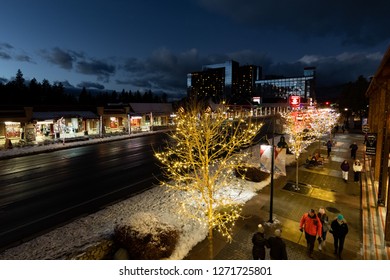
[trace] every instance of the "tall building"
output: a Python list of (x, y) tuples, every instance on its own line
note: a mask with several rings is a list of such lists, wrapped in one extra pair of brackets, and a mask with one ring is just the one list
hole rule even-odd
[(202, 99), (207, 98), (213, 98), (215, 101), (226, 100), (230, 102), (239, 102), (242, 100), (250, 100), (254, 93), (255, 87), (255, 82), (261, 75), (261, 67), (250, 65), (240, 67), (238, 62), (231, 60), (218, 64), (205, 65), (202, 67), (202, 71), (189, 73), (187, 76), (187, 84), (188, 96)]
[(211, 98), (216, 102), (224, 100), (231, 104), (247, 104), (251, 102), (254, 97), (260, 97), (262, 103), (270, 103), (287, 101), (290, 95), (295, 95), (301, 97), (302, 102), (309, 102), (310, 99), (315, 101), (315, 83), (316, 67), (306, 67), (303, 72), (303, 76), (286, 78), (281, 76), (272, 76), (272, 78), (262, 79), (262, 68), (258, 66), (252, 65), (239, 66), (238, 62), (231, 60), (223, 63), (207, 65), (202, 66), (202, 71), (187, 74), (187, 91), (189, 97), (196, 97), (199, 99), (204, 99)]
[(256, 83), (257, 90), (263, 102), (272, 102), (284, 100), (287, 100), (289, 96), (295, 95), (296, 96), (300, 96), (302, 101), (307, 103), (310, 99), (315, 100), (315, 74), (316, 67), (305, 67), (304, 70), (303, 76), (299, 77), (293, 77), (285, 78), (283, 77), (267, 79), (258, 80), (254, 83)]
[(256, 87), (255, 82), (261, 78), (262, 74), (262, 72), (261, 67), (252, 65), (247, 65), (239, 67), (239, 77), (238, 92), (238, 96), (247, 100), (252, 100), (253, 96), (255, 96), (256, 91)]

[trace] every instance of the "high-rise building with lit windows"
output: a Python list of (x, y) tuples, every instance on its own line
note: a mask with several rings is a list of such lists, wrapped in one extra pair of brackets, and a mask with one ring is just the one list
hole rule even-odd
[(272, 76), (262, 80), (262, 68), (254, 65), (248, 65), (240, 66), (238, 62), (230, 60), (223, 63), (207, 65), (202, 66), (202, 71), (189, 73), (187, 76), (187, 89), (189, 97), (196, 97), (199, 99), (204, 99), (211, 98), (215, 101), (220, 101), (225, 100), (230, 103), (243, 104), (247, 104), (252, 101), (254, 97), (258, 98), (261, 103), (288, 102), (288, 98), (293, 95), (301, 97), (302, 102), (309, 102), (309, 100), (315, 100), (315, 67), (306, 67), (303, 72), (303, 76), (295, 77)]
[(207, 65), (202, 66), (202, 71), (189, 73), (187, 76), (187, 84), (188, 96), (195, 97), (202, 99), (207, 98), (212, 98), (215, 100), (226, 100), (230, 102), (239, 102), (245, 99), (250, 100), (254, 93), (255, 87), (255, 80), (261, 77), (261, 68), (253, 65), (239, 66), (238, 62), (231, 60), (223, 63)]
[(261, 97), (262, 102), (273, 102), (283, 100), (287, 101), (289, 96), (300, 96), (303, 102), (308, 102), (310, 99), (315, 100), (315, 77), (316, 67), (305, 67), (304, 70), (303, 76), (297, 77), (284, 77), (265, 79), (258, 80), (254, 83), (256, 83), (257, 91)]

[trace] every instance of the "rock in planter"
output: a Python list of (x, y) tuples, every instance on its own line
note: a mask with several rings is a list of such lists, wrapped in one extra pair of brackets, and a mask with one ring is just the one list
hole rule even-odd
[(167, 258), (172, 254), (177, 242), (179, 234), (175, 227), (164, 222), (154, 214), (146, 212), (141, 212), (133, 215), (127, 220), (123, 221), (114, 228), (114, 239), (119, 245), (127, 250), (130, 259), (149, 260), (154, 260)]
[(240, 166), (235, 169), (235, 173), (236, 177), (238, 177), (244, 179), (248, 181), (257, 182), (262, 182), (262, 181), (267, 179), (270, 175), (269, 173), (266, 173), (262, 171), (258, 168), (253, 167), (241, 166)]

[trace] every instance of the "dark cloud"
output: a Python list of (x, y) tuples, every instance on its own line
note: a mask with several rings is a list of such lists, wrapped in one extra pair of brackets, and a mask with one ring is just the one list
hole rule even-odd
[(54, 84), (58, 84), (61, 83), (64, 87), (65, 88), (75, 88), (69, 81), (65, 80), (63, 81), (54, 81)]
[(313, 56), (307, 56), (300, 59), (304, 66), (308, 64), (304, 62), (309, 62), (317, 67), (317, 82), (319, 86), (332, 85), (345, 83), (351, 81), (355, 81), (359, 76), (363, 76), (368, 79), (369, 77), (374, 75), (379, 65), (383, 55), (378, 53), (369, 54), (359, 53), (343, 53), (336, 56), (329, 57)]
[(105, 89), (104, 85), (98, 83), (90, 82), (84, 82), (86, 81), (82, 82), (78, 84), (77, 83), (77, 87), (84, 88), (82, 87), (89, 88), (93, 88), (101, 90)]
[(28, 55), (15, 53), (15, 49), (11, 44), (5, 43), (0, 43), (0, 59), (10, 60), (14, 59), (21, 62), (33, 62), (32, 58)]
[(20, 54), (16, 53), (15, 55), (15, 48), (11, 45), (7, 43), (0, 43), (0, 59), (2, 59), (9, 60), (14, 59), (21, 62), (33, 62), (31, 57), (28, 55), (24, 54)]
[(151, 56), (143, 60), (133, 58), (127, 59), (121, 69), (125, 71), (125, 77), (116, 81), (118, 84), (131, 86), (141, 90), (150, 90), (155, 91), (162, 90), (166, 92), (185, 94), (186, 92), (186, 78), (188, 73), (201, 70), (201, 64), (207, 60), (199, 57), (197, 50), (193, 49), (179, 54), (175, 54), (167, 49), (163, 48), (153, 52)]
[(7, 43), (0, 43), (0, 59), (9, 60), (12, 58), (10, 52), (13, 48), (13, 46)]
[(33, 62), (31, 57), (27, 55), (17, 55), (16, 58), (16, 60), (23, 62), (31, 62), (31, 63)]
[(77, 72), (88, 75), (96, 75), (99, 81), (108, 82), (111, 75), (114, 75), (116, 71), (116, 66), (105, 62), (101, 60), (97, 60), (93, 59), (88, 61), (86, 60), (81, 61), (77, 62), (76, 67)]
[(49, 62), (62, 68), (68, 70), (73, 70), (73, 69), (79, 73), (87, 75), (93, 75), (97, 77), (97, 80), (105, 82), (109, 82), (110, 76), (115, 74), (116, 70), (116, 66), (102, 60), (87, 58), (83, 53), (70, 50), (64, 50), (57, 47), (50, 50), (51, 51), (43, 50), (41, 51), (41, 55)]
[(11, 57), (8, 53), (0, 51), (0, 59), (8, 60), (12, 58)]
[(346, 44), (353, 44), (365, 46), (371, 46), (388, 41), (390, 37), (390, 18), (388, 14), (390, 7), (390, 1), (381, 1), (380, 5), (362, 0), (332, 0), (326, 1), (300, 0), (261, 1), (255, 0), (238, 1), (234, 0), (198, 0), (199, 4), (210, 11), (229, 17), (242, 24), (262, 30), (268, 29), (276, 31), (286, 30), (299, 36), (304, 38), (311, 37), (333, 36), (339, 38), (340, 42)]
[(0, 43), (0, 50), (3, 49), (7, 49), (10, 50), (15, 48), (11, 45), (12, 44), (7, 43)]
[(49, 51), (44, 50), (41, 52), (43, 57), (48, 61), (53, 64), (59, 66), (59, 67), (64, 69), (69, 70), (73, 68), (73, 63), (76, 61), (77, 57), (76, 53), (72, 51), (64, 50), (61, 49), (57, 47)]
[(128, 59), (121, 69), (126, 72), (125, 78), (116, 80), (117, 84), (125, 85), (142, 90), (163, 91), (176, 96), (182, 96), (186, 94), (186, 82), (187, 74), (193, 72), (201, 71), (202, 65), (220, 63), (231, 59), (237, 61), (241, 65), (254, 65), (261, 66), (263, 71), (263, 75), (278, 75), (286, 77), (295, 77), (302, 76), (304, 68), (309, 66), (316, 67), (317, 81), (317, 86), (331, 86), (354, 81), (361, 75), (367, 78), (374, 74), (381, 60), (383, 55), (379, 53), (368, 54), (364, 53), (344, 53), (334, 56), (305, 55), (298, 60), (290, 63), (275, 63), (270, 57), (265, 54), (250, 50), (245, 50), (223, 55), (218, 55), (200, 56), (197, 50), (193, 49), (177, 55), (166, 49), (161, 49), (154, 52), (152, 56), (144, 60), (134, 58)]

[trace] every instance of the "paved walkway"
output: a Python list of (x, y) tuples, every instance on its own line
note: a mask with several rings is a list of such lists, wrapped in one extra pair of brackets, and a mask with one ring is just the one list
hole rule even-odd
[[(305, 260), (309, 258), (306, 253), (306, 242), (299, 229), (299, 222), (302, 215), (312, 208), (318, 210), (320, 206), (325, 208), (331, 220), (341, 212), (349, 224), (349, 232), (346, 239), (342, 258), (346, 260), (385, 260), (390, 259), (390, 248), (385, 246), (384, 237), (384, 224), (386, 211), (385, 207), (377, 207), (376, 202), (377, 197), (370, 165), (369, 158), (364, 159), (364, 135), (345, 132), (336, 134), (336, 143), (332, 150), (330, 158), (325, 160), (323, 167), (308, 169), (302, 163), (299, 168), (299, 181), (302, 186), (300, 191), (295, 191), (288, 186), (295, 181), (295, 166), (287, 166), (287, 176), (280, 177), (274, 180), (273, 211), (273, 223), (268, 223), (270, 215), (270, 187), (266, 187), (256, 196), (246, 203), (243, 209), (243, 213), (246, 218), (238, 221), (234, 229), (233, 243), (227, 243), (215, 233), (214, 243), (214, 259), (221, 260), (241, 260), (252, 259), (251, 251), (252, 247), (251, 238), (260, 222), (266, 225), (266, 236), (271, 235), (275, 227), (282, 227), (282, 237), (286, 242), (289, 259), (298, 260)], [(353, 182), (352, 160), (350, 156), (349, 145), (355, 141), (358, 145), (357, 158), (366, 164), (361, 177), (361, 183)], [(328, 260), (337, 259), (333, 252), (333, 237), (329, 232), (325, 247), (320, 253), (317, 242), (313, 257), (317, 260)], [(209, 259), (208, 241), (204, 240), (192, 249), (186, 259)], [(347, 184), (342, 180), (341, 175), (340, 164), (345, 158), (349, 161), (351, 168)], [(320, 149), (322, 155), (326, 155), (326, 147), (315, 143), (307, 150), (311, 153)], [(306, 158), (308, 154), (302, 154), (301, 158)], [(267, 251), (267, 260), (269, 256)]]

